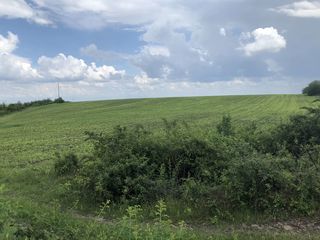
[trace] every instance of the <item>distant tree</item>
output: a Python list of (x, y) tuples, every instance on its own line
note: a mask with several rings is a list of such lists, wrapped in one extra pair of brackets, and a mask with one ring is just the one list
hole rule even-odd
[(303, 94), (310, 96), (320, 96), (320, 80), (316, 80), (312, 82), (307, 86), (307, 87), (303, 89)]
[(63, 98), (60, 97), (56, 99), (55, 98), (54, 103), (64, 103), (65, 102)]

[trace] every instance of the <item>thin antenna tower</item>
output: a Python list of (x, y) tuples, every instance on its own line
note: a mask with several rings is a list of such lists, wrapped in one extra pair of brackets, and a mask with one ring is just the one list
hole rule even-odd
[(58, 97), (59, 99), (60, 97), (60, 83), (58, 81), (57, 85)]

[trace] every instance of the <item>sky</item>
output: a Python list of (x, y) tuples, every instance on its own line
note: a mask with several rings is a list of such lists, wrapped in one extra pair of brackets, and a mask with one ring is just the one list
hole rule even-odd
[(27, 101), (57, 97), (57, 82), (60, 86), (62, 97), (70, 101), (81, 101), (106, 99), (182, 96), (270, 94), (296, 94), (311, 81), (320, 78), (320, 1), (258, 0), (90, 0), (0, 0), (0, 102)]

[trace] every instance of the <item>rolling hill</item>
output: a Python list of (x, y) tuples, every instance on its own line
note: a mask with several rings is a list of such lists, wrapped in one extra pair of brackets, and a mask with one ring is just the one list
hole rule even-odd
[[(263, 130), (288, 119), (290, 115), (303, 111), (302, 107), (309, 106), (315, 98), (301, 95), (261, 95), (259, 96), (232, 96), (210, 97), (170, 98), (146, 99), (116, 100), (89, 102), (79, 102), (49, 105), (38, 107), (31, 107), (25, 110), (0, 117), (0, 212), (3, 206), (10, 212), (12, 207), (23, 213), (24, 219), (41, 223), (36, 229), (42, 229), (42, 223), (49, 223), (46, 228), (51, 228), (51, 222), (60, 230), (62, 226), (66, 233), (71, 226), (76, 226), (77, 231), (85, 226), (89, 229), (102, 233), (100, 227), (101, 221), (91, 217), (92, 212), (96, 210), (94, 206), (89, 205), (82, 209), (77, 206), (76, 210), (81, 209), (81, 215), (73, 215), (73, 205), (79, 202), (70, 195), (65, 195), (69, 185), (55, 177), (52, 166), (56, 159), (55, 152), (71, 151), (82, 154), (87, 153), (91, 146), (85, 142), (84, 131), (107, 132), (117, 125), (127, 125), (142, 124), (147, 127), (156, 129), (163, 123), (162, 119), (173, 120), (181, 120), (198, 127), (216, 127), (216, 123), (220, 121), (223, 115), (229, 114), (235, 126), (254, 121)], [(238, 239), (257, 239), (261, 237), (265, 239), (301, 239), (301, 235), (279, 235), (279, 238), (274, 238), (273, 233), (265, 233), (266, 238), (255, 231), (242, 235)], [(103, 226), (107, 232), (113, 231), (117, 235), (122, 229), (103, 220)], [(180, 216), (180, 203), (172, 202), (169, 206), (174, 216)], [(126, 206), (122, 209), (120, 204), (120, 209), (115, 208), (113, 217), (121, 216), (126, 210)], [(229, 239), (225, 233), (225, 228), (223, 224), (217, 228), (224, 233), (216, 239)], [(216, 234), (215, 229), (210, 227), (209, 232), (203, 235), (205, 240), (209, 233)], [(196, 226), (197, 237), (202, 231), (200, 227)], [(242, 227), (236, 222), (235, 227), (240, 227), (240, 232)], [(93, 224), (86, 225), (91, 219)], [(2, 216), (0, 213), (0, 226)], [(145, 229), (142, 222), (141, 228)]]
[(256, 121), (261, 124), (268, 125), (284, 120), (292, 114), (301, 111), (301, 107), (309, 105), (314, 99), (301, 95), (261, 95), (259, 96), (230, 96), (208, 97), (170, 98), (146, 99), (116, 100), (89, 102), (79, 102), (51, 105), (39, 107), (33, 107), (23, 111), (5, 116), (0, 118), (0, 168), (18, 169), (23, 168), (46, 166), (54, 157), (54, 152), (73, 148), (84, 149), (83, 142), (85, 131), (107, 131), (118, 125), (129, 125), (142, 123), (152, 127), (161, 124), (163, 117), (169, 120), (176, 119), (199, 125), (209, 125), (219, 121), (224, 114), (230, 114), (233, 120), (238, 122), (249, 121)]

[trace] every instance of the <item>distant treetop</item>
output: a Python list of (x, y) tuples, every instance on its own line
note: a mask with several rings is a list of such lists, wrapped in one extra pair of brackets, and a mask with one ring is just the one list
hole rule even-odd
[(62, 98), (60, 97), (56, 99), (52, 102), (57, 103), (65, 103), (65, 100)]
[(303, 94), (310, 96), (320, 96), (320, 80), (316, 80), (312, 82), (309, 85), (303, 89)]

